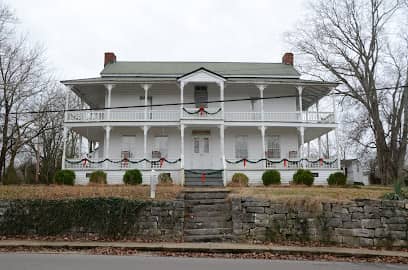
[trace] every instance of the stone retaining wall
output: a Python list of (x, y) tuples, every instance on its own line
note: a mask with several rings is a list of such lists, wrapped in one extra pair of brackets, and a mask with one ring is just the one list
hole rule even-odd
[[(184, 213), (184, 200), (164, 201), (150, 201), (142, 202), (108, 198), (104, 199), (97, 198), (95, 199), (81, 199), (73, 206), (75, 200), (51, 201), (31, 200), (0, 201), (0, 235), (15, 236), (19, 235), (36, 236), (59, 236), (90, 237), (95, 236), (105, 238), (116, 238), (166, 240), (181, 240), (183, 235)], [(78, 205), (84, 209), (72, 209)], [(74, 214), (78, 217), (71, 218)]]
[[(408, 201), (391, 201), (359, 200), (348, 202), (317, 203), (313, 205), (309, 205), (239, 197), (232, 197), (231, 202), (231, 207), (225, 207), (231, 211), (232, 222), (224, 223), (232, 227), (231, 239), (240, 242), (252, 242), (313, 241), (351, 246), (378, 247), (404, 246), (408, 248)], [(106, 227), (97, 225), (102, 224), (110, 226), (108, 232), (120, 230), (119, 238), (149, 239), (163, 241), (183, 240), (188, 229), (185, 223), (185, 218), (191, 212), (183, 199), (171, 201), (149, 201), (138, 203), (121, 199), (94, 199), (98, 202), (88, 199), (77, 204), (86, 208), (80, 218), (69, 219), (69, 225), (64, 224), (54, 230), (57, 223), (70, 213), (77, 213), (71, 199), (56, 203), (55, 201), (40, 201), (34, 204), (23, 201), (0, 201), (0, 236), (25, 235), (29, 236), (40, 235), (102, 235), (107, 232)], [(225, 218), (229, 214), (221, 211), (214, 211)], [(207, 229), (204, 222), (197, 229)], [(67, 212), (63, 214), (57, 213), (65, 207)], [(210, 218), (217, 219), (216, 214), (212, 214)], [(100, 218), (96, 222), (91, 217)], [(198, 210), (208, 208), (194, 207)], [(88, 202), (93, 206), (84, 206)], [(203, 213), (204, 218), (209, 213)], [(95, 214), (92, 207), (96, 207)]]
[(232, 198), (233, 233), (241, 240), (253, 240), (277, 242), (282, 240), (289, 241), (313, 241), (328, 242), (350, 246), (408, 246), (407, 236), (408, 226), (408, 202), (394, 201), (358, 200), (346, 203), (320, 203), (308, 206), (302, 205), (289, 206), (286, 202), (278, 202), (248, 198)]

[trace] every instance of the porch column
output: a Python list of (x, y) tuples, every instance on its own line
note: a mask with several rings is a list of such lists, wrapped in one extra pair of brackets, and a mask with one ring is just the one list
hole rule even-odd
[(301, 120), (302, 121), (304, 120), (303, 113), (303, 103), (302, 98), (303, 86), (297, 86), (298, 93), (299, 97), (299, 108)]
[(113, 84), (106, 84), (105, 87), (107, 90), (107, 97), (106, 97), (107, 99), (105, 103), (106, 103), (106, 107), (108, 108), (107, 111), (107, 116), (106, 120), (110, 121), (109, 120), (111, 119), (110, 115), (111, 99), (111, 92), (114, 86)]
[(307, 158), (311, 157), (310, 156), (310, 141), (308, 141), (307, 144)]
[[(83, 136), (79, 134), (80, 135), (79, 140), (79, 154), (82, 159), (82, 154), (83, 140)], [(85, 107), (83, 99), (81, 97), (81, 103), (80, 108), (82, 111)]]
[[(339, 143), (338, 136), (338, 132), (337, 127), (336, 125), (335, 132), (335, 138), (336, 146), (337, 164), (337, 168), (340, 169), (341, 167), (341, 159)], [(332, 102), (334, 118), (334, 121), (337, 125), (337, 119), (336, 104), (335, 97), (336, 96), (332, 95)]]
[(226, 176), (226, 171), (225, 152), (225, 132), (224, 125), (220, 125), (219, 127), (220, 131), (220, 147), (222, 164), (223, 172), (223, 183), (225, 187), (227, 183), (225, 182), (227, 181)]
[(260, 129), (261, 133), (262, 149), (262, 158), (266, 158), (266, 145), (265, 136), (266, 128), (265, 126), (261, 126)]
[[(144, 149), (143, 147), (144, 151), (144, 158), (146, 159), (148, 158), (147, 143), (148, 135), (148, 131), (150, 127), (145, 125), (144, 127), (143, 125), (144, 139), (144, 145), (143, 143)], [(145, 162), (145, 168), (149, 167), (147, 166), (147, 162)]]
[(181, 81), (180, 84), (180, 119), (184, 118), (183, 117), (184, 97), (184, 87), (185, 85), (183, 81)]
[(145, 93), (144, 96), (144, 107), (145, 105), (144, 112), (144, 117), (146, 121), (148, 118), (148, 110), (147, 105), (148, 107), (148, 91), (151, 86), (151, 84), (143, 84), (142, 87), (143, 88)]
[(258, 88), (260, 93), (260, 99), (261, 115), (261, 120), (264, 121), (264, 98), (263, 100), (264, 96), (264, 89), (267, 87), (264, 85), (257, 85)]
[[(299, 155), (300, 159), (303, 159), (304, 157), (304, 153), (303, 149), (304, 143), (304, 128), (303, 126), (298, 128), (300, 136), (300, 140)], [(303, 162), (300, 163), (303, 164)]]
[[(319, 136), (318, 139), (318, 157), (320, 158), (322, 157), (321, 148), (321, 136)], [(316, 107), (317, 119), (320, 119), (319, 114), (319, 99), (317, 99), (316, 102)]]
[(62, 162), (62, 169), (65, 169), (66, 168), (65, 163), (66, 155), (67, 139), (67, 134), (69, 130), (69, 128), (65, 126), (64, 125), (63, 132), (63, 145)]
[(180, 175), (181, 181), (181, 185), (184, 185), (184, 168), (185, 164), (184, 159), (184, 131), (185, 127), (184, 124), (181, 124), (180, 126), (181, 144), (181, 152), (180, 156), (181, 162), (180, 161), (181, 167)]
[(326, 133), (326, 152), (327, 158), (330, 158), (330, 154), (329, 143), (329, 135), (330, 134)]
[[(105, 136), (104, 147), (105, 145), (104, 154), (104, 159), (108, 159), (110, 155), (110, 138), (111, 126), (106, 126), (104, 127), (105, 131)], [(105, 166), (105, 168), (108, 168), (108, 164), (106, 161)]]

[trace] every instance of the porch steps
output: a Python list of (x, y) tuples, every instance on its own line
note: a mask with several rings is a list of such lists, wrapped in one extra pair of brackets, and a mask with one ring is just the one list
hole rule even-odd
[(231, 203), (228, 198), (229, 191), (224, 189), (215, 189), (213, 190), (191, 190), (184, 191), (185, 216), (184, 223), (184, 241), (189, 242), (221, 242), (223, 241), (232, 240), (232, 228)]
[(196, 187), (222, 187), (223, 185), (223, 179), (222, 174), (224, 173), (220, 170), (205, 169), (201, 170), (185, 170), (184, 175), (185, 173), (185, 180), (184, 184), (185, 186)]

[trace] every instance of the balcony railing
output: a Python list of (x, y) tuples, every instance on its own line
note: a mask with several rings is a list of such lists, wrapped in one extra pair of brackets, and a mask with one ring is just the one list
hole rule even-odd
[[(196, 108), (184, 108), (182, 112), (182, 119), (191, 120), (217, 120), (250, 122), (255, 121), (278, 122), (295, 122), (318, 123), (335, 123), (334, 113), (330, 112), (304, 112), (303, 114), (300, 112), (264, 112), (262, 116), (262, 112), (223, 112), (218, 108), (205, 108), (205, 110), (201, 110)], [(111, 110), (98, 110), (76, 111), (70, 111), (66, 113), (66, 122), (88, 122), (111, 121), (180, 121), (180, 110), (150, 110), (146, 111), (142, 110), (119, 110), (113, 109)]]
[(218, 120), (222, 120), (223, 118), (223, 112), (222, 112), (221, 108), (183, 108), (182, 114), (182, 118), (185, 119), (205, 119)]

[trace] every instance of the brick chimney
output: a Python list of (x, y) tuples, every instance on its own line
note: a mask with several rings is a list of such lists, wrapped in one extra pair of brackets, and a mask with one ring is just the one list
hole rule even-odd
[(282, 63), (288, 65), (292, 65), (293, 67), (294, 61), (294, 54), (292, 53), (285, 53), (282, 58)]
[(112, 52), (105, 52), (104, 57), (104, 67), (109, 64), (111, 64), (116, 62), (116, 55)]

